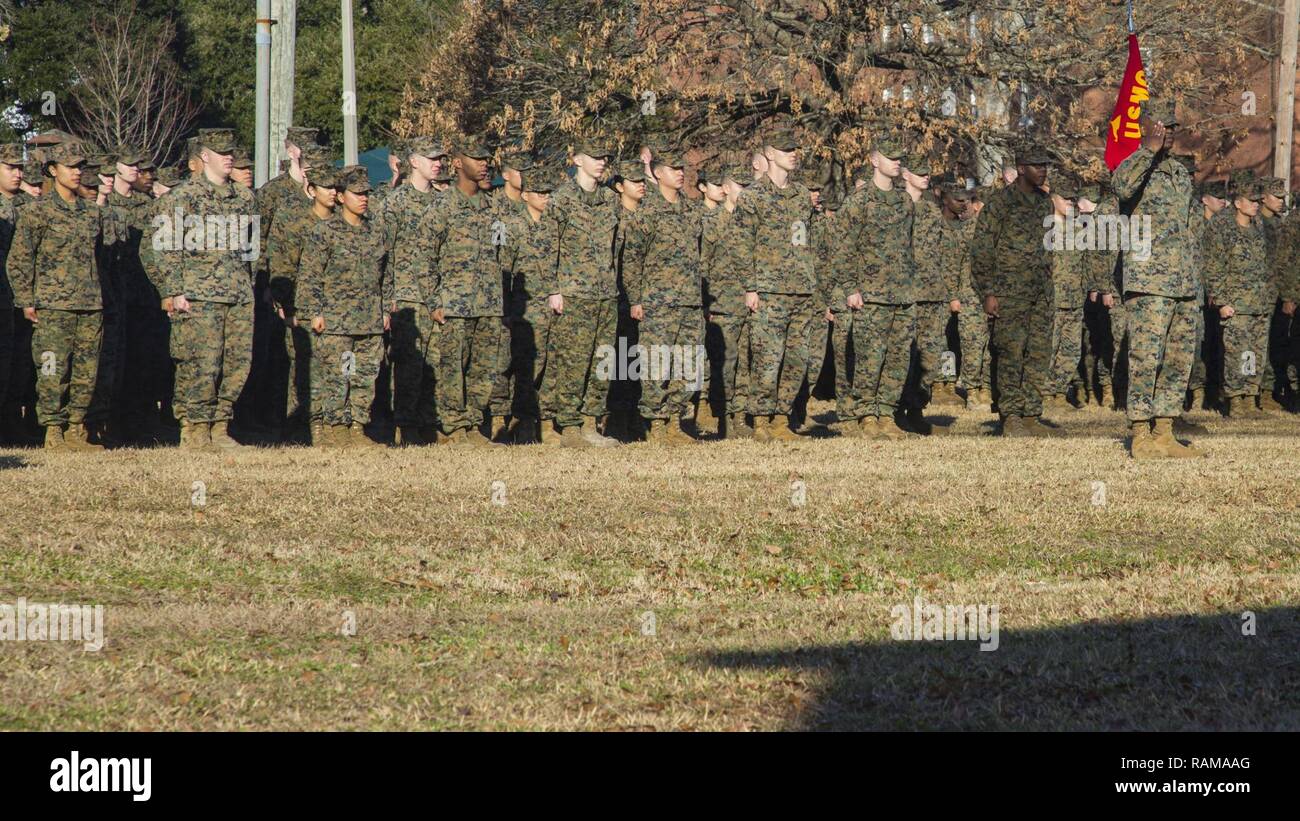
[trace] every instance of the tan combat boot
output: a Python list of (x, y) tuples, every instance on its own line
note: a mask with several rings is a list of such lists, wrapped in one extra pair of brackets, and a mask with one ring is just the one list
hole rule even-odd
[(496, 443), (481, 432), (477, 426), (472, 426), (464, 430), (464, 435), (465, 443), (472, 447), (483, 448), (495, 447)]
[(801, 441), (802, 438), (791, 429), (788, 416), (779, 414), (773, 416), (769, 429), (769, 433), (774, 441), (794, 442)]
[(188, 428), (189, 434), (187, 440), (183, 445), (187, 450), (204, 451), (212, 449), (210, 430), (210, 423), (182, 421), (183, 427)]
[(1111, 403), (1111, 385), (1103, 384), (1098, 387), (1097, 394), (1098, 405), (1104, 408), (1108, 407)]
[(983, 388), (968, 389), (966, 403), (966, 409), (971, 412), (986, 414), (991, 413), (991, 404), (988, 391)]
[(560, 435), (560, 446), (568, 448), (591, 448), (596, 447), (583, 436), (581, 425), (571, 425), (566, 427), (562, 428)]
[(494, 442), (501, 442), (505, 441), (504, 436), (508, 429), (507, 418), (503, 416), (492, 418), (490, 427), (491, 433), (489, 439)]
[(322, 419), (313, 419), (310, 423), (310, 445), (313, 447), (323, 447), (327, 446), (327, 431)]
[(1026, 435), (1036, 437), (1045, 438), (1058, 437), (1062, 435), (1062, 431), (1043, 424), (1040, 417), (1036, 416), (1028, 416), (1020, 418), (1020, 428)]
[(457, 448), (469, 447), (470, 443), (467, 436), (467, 430), (464, 428), (458, 428), (444, 433), (444, 442), (447, 446)]
[(1261, 412), (1266, 413), (1280, 413), (1285, 411), (1283, 405), (1276, 400), (1270, 391), (1265, 393), (1261, 393), (1258, 406)]
[(582, 437), (591, 445), (597, 447), (615, 447), (620, 444), (617, 440), (600, 434), (597, 427), (597, 421), (595, 417), (584, 417), (581, 432)]
[(211, 442), (214, 447), (225, 450), (230, 450), (242, 448), (242, 445), (229, 436), (227, 421), (216, 421), (211, 424)]
[(66, 443), (61, 425), (48, 425), (45, 430), (44, 449), (49, 450), (55, 450), (66, 449)]
[(1006, 437), (1023, 437), (1032, 435), (1023, 430), (1021, 426), (1021, 417), (1011, 415), (1003, 416), (1001, 428), (1001, 436)]
[(66, 449), (74, 451), (104, 451), (104, 446), (89, 441), (90, 434), (89, 425), (70, 423), (63, 437)]
[(326, 428), (323, 444), (323, 446), (332, 449), (341, 449), (349, 446), (349, 432), (346, 425), (338, 424), (329, 424)]
[(666, 425), (665, 443), (669, 445), (683, 445), (694, 444), (698, 441), (692, 437), (681, 428), (681, 418), (671, 418)]
[(1130, 447), (1131, 457), (1136, 460), (1167, 458), (1168, 456), (1164, 449), (1157, 444), (1148, 421), (1136, 421), (1131, 423), (1131, 442)]
[(936, 383), (931, 390), (931, 404), (937, 406), (949, 407), (963, 405), (962, 401), (957, 395), (953, 383)]
[(384, 444), (371, 439), (365, 432), (363, 423), (354, 422), (348, 427), (349, 442), (350, 446), (360, 449), (384, 449)]
[(1156, 418), (1153, 427), (1153, 433), (1155, 444), (1167, 457), (1178, 458), (1197, 458), (1205, 454), (1198, 449), (1181, 443), (1173, 436), (1173, 420), (1169, 418)]
[(1191, 391), (1191, 402), (1190, 406), (1192, 410), (1199, 410), (1205, 408), (1205, 400), (1206, 398), (1204, 389), (1195, 389)]
[(752, 439), (754, 436), (754, 429), (747, 424), (744, 412), (731, 414), (727, 423), (726, 430), (726, 438), (730, 440), (733, 439)]
[(754, 418), (754, 441), (762, 443), (768, 443), (774, 440), (772, 432), (770, 418), (764, 415), (756, 415)]
[(873, 438), (885, 440), (900, 440), (908, 438), (908, 432), (899, 426), (893, 415), (883, 416), (871, 417), (875, 419), (875, 428)]
[(697, 406), (696, 415), (695, 419), (697, 428), (701, 433), (707, 432), (712, 433), (716, 433), (719, 428), (719, 421), (713, 411), (711, 404), (705, 399), (701, 399)]

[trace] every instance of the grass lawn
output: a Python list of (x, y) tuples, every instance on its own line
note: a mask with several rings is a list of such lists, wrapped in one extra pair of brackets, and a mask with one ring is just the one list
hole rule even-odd
[[(1068, 439), (1005, 441), (989, 436), (981, 418), (960, 414), (956, 434), (888, 444), (833, 437), (766, 446), (748, 442), (575, 451), (534, 446), (481, 451), (425, 448), (343, 455), (294, 447), (191, 456), (169, 448), (88, 455), (16, 450), (0, 453), (0, 600), (104, 605), (105, 648), (91, 653), (70, 642), (0, 642), (0, 729), (640, 729), (927, 728), (1300, 729), (1299, 418), (1228, 423), (1201, 413), (1214, 435), (1198, 439), (1208, 459), (1134, 464), (1126, 455), (1121, 415), (1089, 409), (1062, 420)], [(897, 641), (891, 607), (927, 603), (998, 606), (999, 649), (981, 653), (977, 642)]]

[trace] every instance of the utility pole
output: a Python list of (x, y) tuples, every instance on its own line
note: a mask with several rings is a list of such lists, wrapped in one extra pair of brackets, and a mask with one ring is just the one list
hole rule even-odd
[(344, 130), (344, 165), (355, 165), (358, 160), (356, 99), (355, 82), (355, 64), (353, 36), (352, 0), (342, 0), (342, 29), (343, 103), (342, 107)]
[(269, 121), (270, 107), (270, 65), (271, 33), (270, 0), (257, 0), (256, 11), (256, 90), (254, 184), (259, 187), (268, 179)]
[(296, 14), (297, 0), (271, 0), (272, 15), (275, 21), (272, 44), (271, 59), (270, 128), (269, 174), (273, 177), (279, 172), (281, 162), (286, 158), (284, 143), (288, 128), (293, 125), (294, 109), (296, 27)]
[(1285, 0), (1283, 11), (1284, 18), (1282, 27), (1281, 58), (1278, 80), (1273, 174), (1286, 180), (1287, 191), (1291, 191), (1295, 98), (1295, 89), (1297, 74), (1297, 41), (1300, 37), (1300, 0)]

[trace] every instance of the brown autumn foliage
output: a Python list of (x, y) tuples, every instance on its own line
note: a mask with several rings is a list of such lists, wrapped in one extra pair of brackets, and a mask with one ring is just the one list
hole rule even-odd
[[(464, 0), (460, 16), (422, 77), (409, 87), (396, 131), (402, 135), (427, 132), (450, 139), (470, 130), (557, 154), (581, 135), (609, 136), (627, 157), (644, 145), (692, 149), (696, 159), (749, 148), (766, 127), (779, 123), (797, 126), (813, 156), (831, 160), (835, 179), (867, 158), (875, 133), (902, 131), (912, 145), (941, 161), (961, 161), (974, 175), (987, 176), (1000, 163), (1006, 146), (1024, 133), (1051, 143), (1069, 168), (1094, 178), (1103, 174), (1100, 131), (1108, 115), (1125, 62), (1125, 5), (1115, 0), (1005, 0), (870, 2), (847, 0), (759, 0), (723, 2), (684, 0), (542, 0)], [(1204, 156), (1222, 156), (1256, 124), (1238, 114), (1245, 79), (1274, 55), (1267, 36), (1272, 13), (1256, 3), (1191, 0), (1139, 0), (1136, 21), (1153, 95), (1176, 98)], [(1262, 103), (1254, 120), (1269, 121), (1270, 107)]]

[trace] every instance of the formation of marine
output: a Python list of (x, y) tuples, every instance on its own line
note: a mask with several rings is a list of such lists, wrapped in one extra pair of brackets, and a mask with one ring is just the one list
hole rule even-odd
[[(1047, 145), (1019, 144), (996, 185), (978, 189), (961, 164), (943, 168), (898, 134), (880, 134), (846, 194), (832, 196), (824, 168), (806, 160), (795, 131), (775, 128), (750, 149), (694, 166), (670, 147), (622, 162), (600, 141), (579, 141), (561, 163), (469, 136), (450, 145), (421, 136), (395, 146), (394, 178), (375, 187), (365, 166), (339, 167), (314, 128), (289, 129), (283, 173), (254, 191), (250, 160), (229, 129), (204, 129), (188, 142), (186, 168), (158, 168), (134, 145), (103, 152), (68, 134), (32, 153), (14, 143), (0, 148), (0, 434), (7, 442), (81, 451), (179, 440), (182, 448), (204, 450), (284, 443), (326, 447), (555, 445), (589, 449), (639, 441), (672, 445), (715, 439), (790, 441), (815, 433), (888, 440), (947, 433), (952, 420), (996, 414), (1002, 436), (1058, 436), (1060, 418), (1088, 405), (1126, 411), (1135, 459), (1197, 456), (1185, 410), (1218, 406), (1231, 419), (1282, 411), (1296, 394), (1297, 216), (1286, 209), (1286, 180), (1245, 175), (1194, 185), (1194, 162), (1173, 152), (1173, 109), (1153, 101), (1144, 113), (1144, 144), (1102, 184), (1061, 174)], [(1146, 225), (1146, 245), (1114, 242), (1098, 225)], [(834, 418), (808, 414), (812, 397), (834, 399)]]

